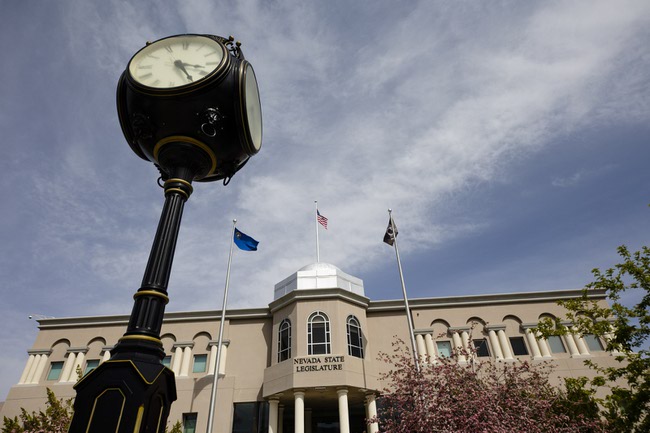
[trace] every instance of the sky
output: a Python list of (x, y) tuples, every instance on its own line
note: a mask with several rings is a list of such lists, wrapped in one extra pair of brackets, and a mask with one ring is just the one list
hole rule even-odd
[(133, 294), (139, 287), (164, 200), (154, 165), (137, 157), (125, 141), (116, 115), (115, 94), (117, 81), (132, 56), (148, 41), (183, 33), (234, 35), (258, 77), (264, 127), (262, 149), (228, 184), (199, 182), (185, 207), (170, 283), (168, 311), (220, 309), (234, 217), (240, 230), (260, 241), (258, 252), (234, 251), (228, 307), (264, 307), (272, 300), (274, 284), (316, 260), (315, 200), (330, 224), (320, 232), (320, 259), (364, 280), (366, 296), (374, 300), (402, 298), (394, 250), (382, 242), (391, 207), (395, 219), (406, 287), (410, 298), (582, 288), (592, 278), (591, 270), (617, 264), (616, 246), (624, 244), (634, 250), (647, 243), (650, 169), (650, 1), (373, 1), (247, 0), (231, 1), (1, 0), (0, 75), (0, 177), (3, 187), (0, 232), (0, 402), (20, 377), (39, 324), (28, 316), (66, 317), (131, 313)]

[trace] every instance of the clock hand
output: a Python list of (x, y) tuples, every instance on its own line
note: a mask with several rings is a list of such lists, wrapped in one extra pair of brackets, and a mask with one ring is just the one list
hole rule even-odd
[(183, 62), (179, 60), (175, 60), (174, 63), (174, 65), (182, 71), (186, 76), (188, 80), (193, 81), (192, 76), (188, 74), (188, 73), (185, 68)]
[(205, 66), (196, 64), (194, 65), (186, 63), (183, 63), (183, 66), (186, 66), (196, 68), (205, 68), (203, 67)]

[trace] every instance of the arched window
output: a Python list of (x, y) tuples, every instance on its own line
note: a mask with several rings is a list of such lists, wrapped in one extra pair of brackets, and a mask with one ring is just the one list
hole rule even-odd
[(348, 354), (355, 357), (362, 358), (364, 357), (363, 346), (362, 334), (360, 325), (356, 317), (350, 315), (347, 319), (347, 332), (348, 350)]
[(291, 323), (289, 319), (284, 319), (280, 324), (279, 328), (278, 339), (278, 362), (280, 362), (291, 358)]
[(330, 345), (331, 339), (329, 321), (328, 317), (323, 313), (318, 311), (311, 314), (308, 320), (308, 355), (326, 354), (330, 354)]

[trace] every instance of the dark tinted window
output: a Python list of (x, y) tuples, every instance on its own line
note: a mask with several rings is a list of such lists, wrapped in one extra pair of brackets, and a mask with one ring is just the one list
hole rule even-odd
[(196, 431), (197, 413), (187, 413), (183, 414), (183, 433), (196, 433)]
[(523, 337), (510, 337), (510, 343), (513, 350), (513, 355), (518, 356), (528, 355), (528, 351), (525, 344), (524, 339)]
[(291, 356), (291, 325), (290, 320), (286, 319), (281, 322), (279, 329), (278, 344), (278, 362), (280, 362), (290, 358)]
[(475, 339), (473, 341), (476, 352), (477, 357), (489, 357), (490, 355), (488, 344), (486, 339)]
[(268, 404), (265, 402), (248, 402), (246, 403), (236, 403), (234, 404), (232, 433), (268, 433)]
[(308, 355), (326, 354), (330, 354), (330, 335), (329, 320), (325, 314), (321, 312), (315, 312), (310, 317), (308, 321)]
[(364, 358), (363, 349), (363, 345), (361, 328), (359, 323), (355, 316), (349, 316), (347, 320), (347, 327), (348, 349), (348, 354), (360, 358)]

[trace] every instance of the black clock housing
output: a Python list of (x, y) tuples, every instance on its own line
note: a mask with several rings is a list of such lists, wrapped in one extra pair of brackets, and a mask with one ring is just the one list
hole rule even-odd
[[(123, 133), (132, 150), (140, 157), (157, 165), (164, 179), (181, 176), (176, 172), (179, 168), (190, 173), (191, 181), (211, 181), (223, 179), (225, 184), (261, 148), (262, 136), (261, 108), (256, 78), (251, 65), (244, 57), (239, 42), (235, 43), (234, 39), (211, 35), (176, 35), (152, 43), (173, 43), (175, 38), (194, 36), (216, 41), (223, 49), (224, 55), (217, 68), (208, 75), (188, 84), (169, 88), (148, 87), (132, 76), (129, 66), (122, 74), (117, 85), (117, 98), (118, 116)], [(169, 58), (171, 68), (175, 59)], [(177, 53), (175, 58), (181, 58), (182, 53)]]

